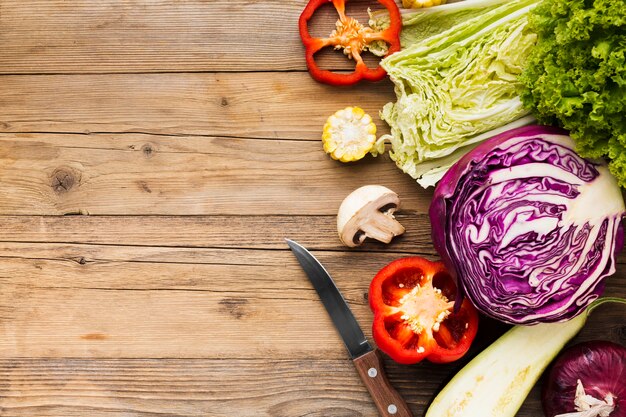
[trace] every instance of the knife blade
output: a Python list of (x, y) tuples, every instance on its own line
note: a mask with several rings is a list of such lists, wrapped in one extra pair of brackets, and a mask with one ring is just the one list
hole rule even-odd
[(321, 299), (350, 354), (353, 360), (373, 350), (345, 300), (328, 273), (315, 257), (302, 246), (291, 240), (287, 240), (287, 242)]
[(378, 350), (373, 348), (368, 341), (345, 300), (329, 274), (320, 262), (305, 248), (293, 240), (285, 239), (319, 296), (347, 348), (350, 355), (361, 378), (369, 392), (381, 416), (386, 417), (413, 417), (406, 403), (388, 381), (384, 369), (381, 355)]

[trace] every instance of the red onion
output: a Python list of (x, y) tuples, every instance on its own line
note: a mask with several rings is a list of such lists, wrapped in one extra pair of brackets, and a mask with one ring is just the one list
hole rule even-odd
[(593, 341), (576, 345), (564, 351), (554, 364), (543, 389), (543, 409), (546, 417), (626, 417), (626, 347), (607, 341)]

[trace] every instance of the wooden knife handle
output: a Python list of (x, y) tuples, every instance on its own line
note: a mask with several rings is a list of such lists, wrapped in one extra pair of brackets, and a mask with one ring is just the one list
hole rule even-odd
[(381, 355), (378, 350), (375, 349), (353, 360), (354, 364), (361, 378), (368, 390), (379, 412), (380, 416), (385, 417), (412, 417), (410, 410), (406, 403), (395, 389), (390, 384), (385, 373)]

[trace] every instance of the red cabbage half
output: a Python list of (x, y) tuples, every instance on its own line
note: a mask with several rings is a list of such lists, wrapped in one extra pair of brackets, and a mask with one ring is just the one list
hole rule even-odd
[(625, 210), (620, 189), (603, 161), (589, 161), (578, 156), (573, 150), (574, 144), (565, 131), (542, 126), (527, 126), (505, 132), (482, 143), (453, 166), (438, 184), (430, 209), (434, 245), (448, 267), (456, 275), (460, 288), (481, 312), (496, 319), (512, 324), (529, 324), (567, 320), (579, 314), (603, 292), (605, 277), (615, 272), (615, 249), (624, 240), (621, 219)]

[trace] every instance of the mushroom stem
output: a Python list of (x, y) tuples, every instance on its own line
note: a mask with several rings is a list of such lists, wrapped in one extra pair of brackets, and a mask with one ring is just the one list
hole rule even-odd
[(390, 243), (394, 236), (401, 235), (405, 230), (403, 226), (395, 220), (393, 214), (399, 208), (400, 202), (398, 195), (388, 188), (378, 185), (368, 185), (359, 188), (347, 196), (341, 204), (337, 217), (337, 227), (340, 239), (347, 247), (354, 247), (363, 243), (368, 237), (385, 243)]
[(372, 238), (387, 244), (396, 236), (403, 234), (405, 232), (405, 228), (397, 221), (395, 219), (392, 214), (386, 214), (379, 211), (372, 216), (370, 222), (361, 225), (361, 229), (367, 237)]

